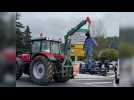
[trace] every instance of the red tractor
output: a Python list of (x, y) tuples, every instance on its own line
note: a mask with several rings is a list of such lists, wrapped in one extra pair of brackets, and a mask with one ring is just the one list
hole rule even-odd
[(82, 21), (75, 27), (70, 30), (65, 37), (64, 50), (63, 49), (64, 53), (62, 55), (61, 50), (61, 42), (52, 40), (48, 40), (45, 38), (40, 39), (36, 39), (32, 40), (32, 53), (30, 54), (24, 54), (18, 55), (18, 57), (16, 59), (16, 64), (17, 70), (16, 75), (16, 79), (19, 79), (23, 73), (26, 74), (30, 75), (31, 80), (36, 83), (39, 84), (44, 84), (52, 81), (53, 80), (57, 82), (65, 82), (72, 78), (73, 78), (73, 71), (72, 62), (70, 56), (70, 43), (71, 39), (70, 37), (78, 30), (84, 25), (88, 22), (90, 25), (90, 20), (88, 17), (87, 19)]
[(36, 39), (32, 40), (32, 54), (22, 54), (17, 57), (16, 61), (17, 65), (17, 68), (16, 79), (20, 79), (18, 78), (21, 77), (22, 73), (30, 75), (31, 79), (35, 82), (39, 84), (46, 83), (51, 82), (49, 81), (55, 80), (57, 82), (64, 82), (68, 80), (69, 78), (73, 77), (71, 73), (73, 73), (72, 67), (71, 67), (70, 71), (70, 76), (68, 77), (64, 74), (63, 78), (62, 75), (62, 71), (61, 67), (64, 60), (64, 56), (65, 55), (61, 54), (61, 42), (52, 40), (48, 40), (45, 38), (41, 39)]

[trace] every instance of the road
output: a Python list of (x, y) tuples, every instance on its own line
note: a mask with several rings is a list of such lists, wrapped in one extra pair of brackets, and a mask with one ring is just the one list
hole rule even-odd
[(70, 80), (66, 83), (57, 83), (53, 82), (48, 84), (49, 85), (43, 85), (43, 86), (32, 83), (29, 77), (27, 76), (23, 76), (21, 79), (17, 80), (16, 85), (16, 87), (114, 87), (114, 83), (113, 80), (114, 80), (112, 75), (104, 76), (90, 75), (84, 74), (86, 75), (79, 74), (79, 75), (75, 77), (76, 78)]

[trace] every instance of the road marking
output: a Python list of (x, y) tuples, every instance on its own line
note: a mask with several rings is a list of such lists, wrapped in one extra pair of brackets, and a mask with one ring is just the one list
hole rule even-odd
[(71, 82), (74, 83), (87, 85), (93, 85), (97, 84), (95, 85), (100, 84), (105, 84), (114, 83), (112, 82), (93, 82), (87, 83), (75, 82)]
[(100, 80), (104, 79), (109, 80), (113, 80), (115, 78), (110, 78), (106, 77), (108, 78), (74, 78), (74, 80)]
[(114, 79), (114, 75), (107, 76), (103, 76), (91, 75), (82, 75), (80, 74), (74, 77), (76, 78), (73, 79)]
[(101, 84), (97, 85), (99, 84), (93, 85), (93, 84), (90, 86), (95, 87), (113, 87), (113, 85), (109, 86), (104, 85), (106, 84), (100, 85)]
[(104, 84), (113, 83), (111, 82), (93, 82), (89, 83), (85, 83), (85, 84), (89, 85), (92, 84), (90, 85), (95, 84)]

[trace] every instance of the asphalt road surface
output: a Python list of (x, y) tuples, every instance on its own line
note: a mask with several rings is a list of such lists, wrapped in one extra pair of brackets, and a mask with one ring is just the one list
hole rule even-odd
[(114, 78), (112, 77), (115, 77), (109, 74), (108, 76), (102, 76), (92, 75), (84, 74), (86, 75), (80, 74), (77, 76), (73, 79), (72, 79), (65, 83), (58, 83), (52, 82), (47, 85), (38, 85), (32, 82), (28, 76), (24, 76), (18, 80), (17, 79), (16, 86), (17, 87), (115, 87), (114, 82)]

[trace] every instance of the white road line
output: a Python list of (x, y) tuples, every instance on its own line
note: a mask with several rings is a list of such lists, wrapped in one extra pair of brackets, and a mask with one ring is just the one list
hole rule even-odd
[(113, 80), (115, 78), (73, 78), (76, 80), (100, 80), (104, 79), (109, 80)]
[(71, 82), (73, 83), (86, 85), (93, 85), (97, 84), (95, 85), (100, 84), (105, 84), (114, 83), (112, 82), (95, 82), (87, 83), (75, 82)]
[(78, 76), (77, 76), (73, 79), (114, 79), (114, 75), (108, 76), (94, 76), (88, 75), (84, 76), (80, 75)]
[(93, 82), (89, 83), (84, 83), (88, 85), (97, 84), (104, 84), (113, 83), (111, 82)]
[(105, 86), (105, 84), (103, 85), (90, 85), (93, 87), (114, 87), (112, 86)]

